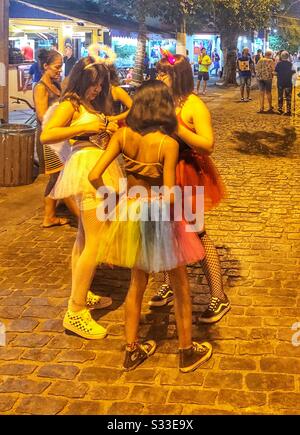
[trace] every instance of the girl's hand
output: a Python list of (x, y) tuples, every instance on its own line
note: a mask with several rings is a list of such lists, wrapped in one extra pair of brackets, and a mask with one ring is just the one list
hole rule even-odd
[(108, 133), (112, 134), (116, 132), (118, 130), (119, 126), (117, 122), (110, 121), (107, 126), (106, 129), (108, 132)]
[(99, 118), (99, 119), (96, 120), (85, 124), (82, 124), (82, 127), (83, 133), (98, 133), (106, 129), (106, 125), (105, 121)]

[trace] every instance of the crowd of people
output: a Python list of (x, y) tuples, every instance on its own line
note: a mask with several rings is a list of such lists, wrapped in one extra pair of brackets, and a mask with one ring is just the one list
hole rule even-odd
[[(41, 75), (34, 88), (34, 99), (39, 126), (37, 146), (41, 173), (50, 174), (44, 197), (45, 211), (42, 226), (46, 228), (69, 224), (69, 219), (56, 217), (56, 205), (58, 200), (64, 201), (78, 222), (78, 230), (72, 253), (72, 289), (63, 322), (64, 328), (86, 339), (103, 339), (107, 334), (106, 329), (92, 318), (90, 310), (109, 307), (113, 299), (92, 293), (91, 287), (98, 263), (131, 268), (131, 281), (125, 303), (125, 326), (126, 346), (124, 370), (133, 370), (156, 351), (155, 340), (140, 341), (137, 337), (143, 296), (151, 273), (164, 272), (164, 282), (148, 303), (154, 309), (174, 301), (179, 345), (179, 368), (183, 373), (195, 370), (212, 356), (212, 346), (207, 341), (200, 343), (192, 340), (192, 307), (187, 265), (200, 261), (210, 289), (210, 300), (207, 308), (198, 318), (199, 323), (217, 323), (230, 309), (230, 302), (224, 291), (218, 253), (204, 226), (190, 230), (191, 220), (185, 217), (182, 196), (180, 202), (173, 190), (183, 192), (190, 187), (189, 199), (194, 215), (202, 214), (217, 206), (225, 196), (225, 187), (211, 157), (214, 147), (214, 134), (209, 110), (194, 90), (194, 74), (187, 56), (165, 53), (156, 66), (156, 80), (146, 80), (137, 90), (132, 99), (119, 84), (117, 72), (109, 55), (103, 58), (91, 54), (73, 63), (71, 50), (69, 46), (66, 60), (56, 49), (40, 50), (38, 58)], [(269, 97), (270, 84), (264, 75), (269, 70), (278, 75), (281, 109), (284, 94), (287, 100), (287, 114), (290, 110), (288, 95), (289, 83), (283, 80), (288, 74), (286, 52), (282, 52), (276, 66), (268, 52), (256, 61), (245, 48), (237, 64), (241, 79), (241, 97), (243, 101), (250, 99), (251, 75), (255, 68), (260, 84), (262, 110), (264, 102), (263, 92), (267, 94), (270, 111), (273, 105)], [(210, 59), (203, 48), (197, 90), (202, 80), (206, 83)], [(198, 205), (199, 189), (205, 187), (202, 207)], [(64, 63), (70, 67), (61, 84), (60, 79)], [(115, 200), (113, 207), (106, 206), (113, 196)], [(169, 219), (164, 218), (166, 210), (170, 211)], [(220, 62), (215, 52), (214, 63)], [(181, 213), (177, 219), (179, 202)], [(213, 65), (217, 72), (220, 65)]]

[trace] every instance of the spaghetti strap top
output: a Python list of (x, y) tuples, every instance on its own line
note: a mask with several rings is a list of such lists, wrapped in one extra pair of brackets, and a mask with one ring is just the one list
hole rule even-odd
[(159, 161), (160, 159), (162, 147), (167, 135), (164, 135), (160, 142), (159, 146), (158, 155), (158, 161), (149, 163), (138, 161), (131, 158), (125, 154), (126, 132), (127, 128), (124, 128), (123, 135), (122, 152), (124, 160), (124, 166), (127, 174), (137, 175), (141, 177), (156, 179), (161, 179), (163, 172), (163, 164)]

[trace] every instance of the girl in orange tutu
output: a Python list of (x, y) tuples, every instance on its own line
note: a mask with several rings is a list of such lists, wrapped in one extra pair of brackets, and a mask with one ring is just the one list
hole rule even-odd
[[(205, 212), (218, 205), (225, 195), (225, 188), (217, 169), (209, 156), (213, 152), (214, 138), (210, 114), (206, 106), (199, 97), (194, 94), (194, 80), (191, 65), (185, 56), (179, 55), (173, 55), (166, 51), (163, 58), (157, 63), (158, 79), (164, 82), (172, 91), (176, 107), (176, 112), (179, 126), (176, 135), (180, 145), (179, 161), (176, 170), (176, 182), (182, 186), (192, 186), (195, 190), (196, 186), (204, 186), (204, 194)], [(213, 323), (221, 319), (230, 308), (230, 303), (223, 290), (221, 269), (217, 250), (205, 231), (198, 234), (204, 247), (206, 255), (202, 262), (202, 266), (211, 291), (211, 299), (208, 307), (198, 320), (205, 323)], [(149, 301), (150, 306), (161, 306), (173, 300), (173, 293), (168, 281), (167, 275), (165, 275), (165, 283), (154, 297)]]

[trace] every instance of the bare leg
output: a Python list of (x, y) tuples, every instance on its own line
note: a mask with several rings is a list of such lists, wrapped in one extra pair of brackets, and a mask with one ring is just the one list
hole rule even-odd
[(269, 110), (273, 109), (272, 108), (272, 93), (270, 92), (268, 92), (266, 93), (269, 106)]
[(186, 267), (180, 267), (176, 269), (169, 272), (170, 278), (174, 292), (175, 296), (175, 313), (179, 343), (179, 348), (184, 349), (189, 348), (192, 344), (192, 307), (190, 291)]
[(207, 93), (206, 92), (207, 85), (207, 81), (204, 81), (203, 86), (203, 94)]
[(65, 198), (64, 201), (69, 210), (72, 214), (73, 215), (79, 219), (80, 215), (80, 211), (76, 202), (73, 197), (68, 197), (70, 198)]
[(97, 261), (97, 257), (101, 230), (104, 224), (98, 220), (96, 216), (96, 209), (81, 212), (82, 214), (81, 218), (83, 226), (85, 241), (84, 249), (79, 257), (75, 262), (75, 268), (72, 272), (72, 288), (71, 297), (69, 303), (69, 308), (73, 311), (79, 311), (86, 303), (87, 293), (90, 287), (96, 269)]
[(264, 108), (264, 99), (265, 95), (264, 91), (260, 91), (259, 96), (260, 106), (260, 110), (262, 110), (263, 112)]
[(244, 91), (245, 85), (244, 84), (240, 86), (241, 98), (242, 99), (244, 99)]
[(133, 269), (131, 273), (131, 281), (129, 290), (126, 298), (125, 305), (125, 327), (126, 343), (131, 344), (137, 341), (142, 302), (144, 293), (147, 285), (148, 279), (148, 274), (138, 269)]
[(80, 218), (78, 224), (78, 229), (76, 238), (72, 251), (72, 273), (73, 275), (77, 266), (77, 262), (84, 248), (85, 242), (85, 238), (83, 226), (83, 225)]
[(199, 93), (200, 87), (200, 80), (198, 80), (197, 83), (197, 93)]

